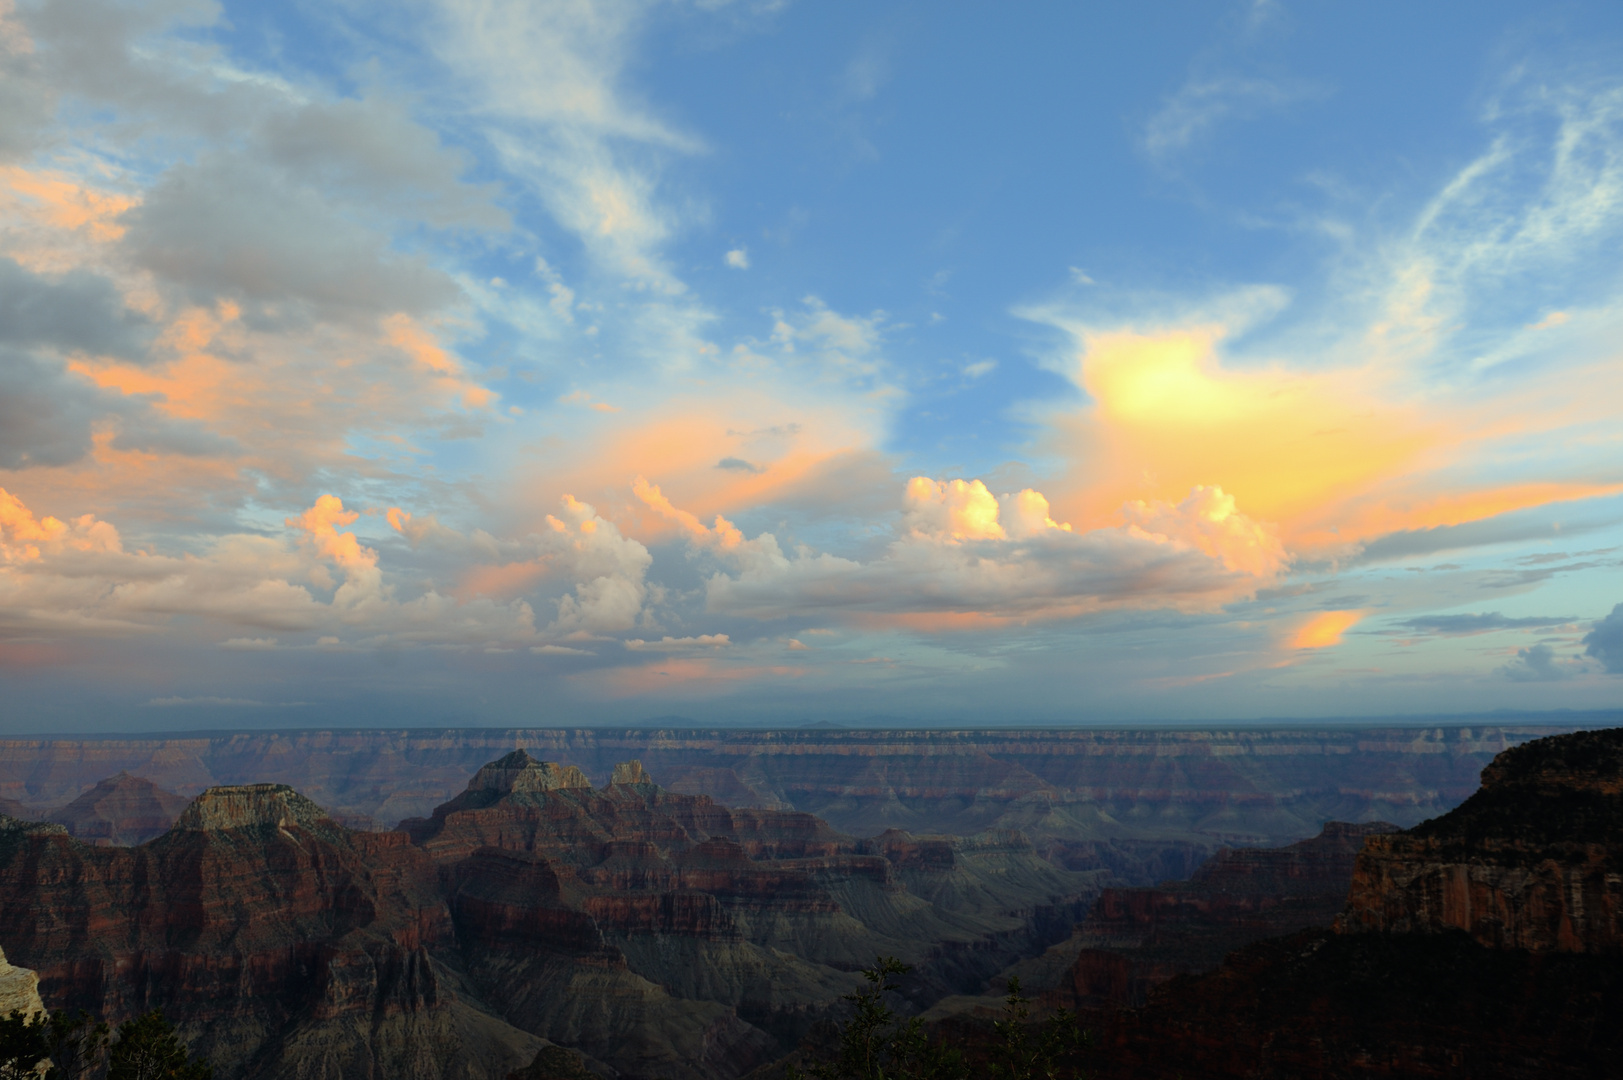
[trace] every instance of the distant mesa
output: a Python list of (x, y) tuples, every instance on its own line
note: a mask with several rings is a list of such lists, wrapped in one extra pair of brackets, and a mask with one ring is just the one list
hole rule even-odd
[(182, 812), (174, 827), (178, 831), (218, 831), (259, 828), (279, 828), (291, 825), (310, 827), (329, 824), (330, 819), (325, 810), (287, 785), (266, 783), (211, 788), (203, 792)]
[(521, 748), (480, 768), (468, 784), (468, 791), (507, 794), (517, 794), (573, 788), (591, 788), (590, 783), (585, 774), (575, 765), (562, 766), (552, 762), (538, 761)]
[(188, 805), (187, 798), (161, 788), (150, 780), (122, 772), (103, 780), (68, 804), (46, 815), (46, 819), (62, 825), (77, 839), (90, 844), (127, 846), (146, 842), (168, 831)]

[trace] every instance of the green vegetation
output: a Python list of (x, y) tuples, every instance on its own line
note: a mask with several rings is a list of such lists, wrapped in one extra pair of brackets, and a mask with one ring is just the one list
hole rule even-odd
[(852, 1015), (839, 1028), (837, 1051), (831, 1059), (806, 1064), (804, 1072), (792, 1064), (787, 1071), (788, 1080), (932, 1080), (966, 1080), (973, 1075), (985, 1075), (1000, 1080), (1082, 1080), (1081, 1055), (1088, 1043), (1073, 1014), (1062, 1012), (1036, 1023), (1031, 1018), (1030, 1001), (1021, 994), (1018, 979), (1009, 980), (1003, 1015), (992, 1023), (990, 1032), (976, 1031), (954, 1035), (930, 1031), (918, 1016), (901, 1021), (885, 997), (901, 987), (895, 979), (911, 969), (893, 957), (882, 956), (862, 972), (869, 988), (845, 998), (853, 1007)]
[(63, 1012), (25, 1016), (18, 1011), (0, 1019), (0, 1080), (211, 1080), (212, 1068), (204, 1063), (190, 1060), (186, 1044), (180, 1040), (160, 1011), (155, 1010), (120, 1025), (116, 1042), (109, 1043), (109, 1027), (81, 1012), (71, 1015)]

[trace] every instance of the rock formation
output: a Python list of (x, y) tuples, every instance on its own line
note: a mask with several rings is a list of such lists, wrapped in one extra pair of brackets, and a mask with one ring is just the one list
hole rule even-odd
[(504, 1023), (477, 1004), (441, 956), (455, 956), (455, 938), (431, 862), (400, 834), (352, 833), (326, 818), (310, 801), (278, 785), (214, 788), (199, 796), (164, 837), (134, 848), (85, 846), (56, 825), (18, 832), (8, 844), (0, 832), (0, 940), (39, 974), (41, 995), (52, 1009), (84, 1009), (115, 1023), (157, 1006), (216, 1068), (218, 1077), (337, 1075), (415, 1080), (498, 1078), (532, 1059), (544, 1042)]
[(755, 731), (578, 729), (260, 732), (189, 738), (0, 739), (0, 795), (33, 806), (60, 805), (120, 768), (188, 796), (211, 786), (272, 781), (290, 784), (346, 822), (390, 824), (428, 813), (459, 793), (477, 768), (523, 744), (540, 757), (575, 764), (592, 783), (609, 784), (614, 763), (637, 759), (671, 792), (709, 795), (734, 808), (801, 809), (853, 835), (873, 835), (891, 827), (917, 833), (971, 835), (991, 829), (1018, 829), (1050, 860), (1071, 870), (1110, 869), (1127, 885), (1185, 877), (1221, 845), (1279, 845), (1313, 835), (1324, 820), (1390, 820), (1406, 827), (1447, 811), (1470, 795), (1493, 754), (1551, 730), (1486, 721), (1488, 726), (1210, 730)]
[(1485, 946), (1541, 951), (1623, 953), (1623, 733), (1622, 729), (1574, 734), (1525, 744), (1501, 754), (1483, 773), (1481, 789), (1452, 813), (1400, 834), (1372, 840), (1359, 860), (1344, 922), (1345, 929), (1394, 933), (1463, 930)]
[(1505, 751), (1484, 771), (1482, 789), (1454, 812), (1405, 832), (1370, 837), (1358, 858), (1348, 904), (1336, 930), (1313, 930), (1253, 944), (1206, 976), (1176, 978), (1154, 993), (1144, 1009), (1090, 1017), (1102, 1036), (1097, 1075), (1102, 1077), (1366, 1078), (1441, 1077), (1572, 1078), (1614, 1075), (1623, 1049), (1623, 959), (1617, 946), (1619, 862), (1623, 852), (1623, 729), (1549, 737)]
[[(1013, 832), (963, 838), (890, 833), (868, 841), (843, 835), (808, 813), (724, 806), (707, 797), (667, 792), (637, 762), (622, 763), (599, 790), (577, 768), (537, 760), (521, 749), (479, 768), (460, 795), (394, 833), (354, 832), (284, 783), (215, 785), (198, 794), (163, 836), (133, 847), (87, 846), (58, 825), (0, 820), (0, 939), (39, 976), (40, 995), (52, 1009), (85, 1009), (115, 1023), (158, 1006), (223, 1080), (332, 1076), (438, 1080), (496, 1080), (511, 1073), (539, 1076), (573, 1061), (636, 1080), (728, 1080), (773, 1059), (861, 982), (853, 970), (885, 951), (919, 964), (923, 997), (982, 984), (988, 974), (1051, 941), (1097, 893), (1099, 875), (1058, 870)], [(540, 1053), (556, 1043), (578, 1056)]]
[(46, 815), (46, 819), (64, 825), (71, 835), (87, 843), (121, 845), (139, 844), (161, 835), (169, 829), (188, 804), (188, 799), (165, 790), (148, 780), (122, 772), (103, 780), (65, 806)]
[(38, 976), (34, 971), (13, 966), (6, 959), (4, 951), (0, 949), (0, 1017), (8, 1017), (17, 1012), (31, 1017), (45, 1010), (38, 992)]

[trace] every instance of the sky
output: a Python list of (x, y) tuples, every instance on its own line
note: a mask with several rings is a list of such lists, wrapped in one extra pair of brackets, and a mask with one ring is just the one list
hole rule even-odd
[(1612, 3), (1031, 3), (558, 0), (452, 2), (0, 0), (0, 732), (349, 725), (617, 723), (670, 715), (723, 725), (894, 720), (924, 724), (1187, 722), (1623, 708), (1623, 7)]

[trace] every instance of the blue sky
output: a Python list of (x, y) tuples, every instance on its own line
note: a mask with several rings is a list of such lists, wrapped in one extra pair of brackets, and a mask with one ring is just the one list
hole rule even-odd
[(236, 724), (613, 722), (669, 713), (738, 724), (890, 716), (929, 722), (1132, 722), (1617, 707), (1623, 703), (1623, 366), (1617, 354), (1623, 221), (1623, 16), (1614, 5), (1078, 5), (642, 3), (202, 4), (54, 0), (0, 5), (0, 657), (5, 729), (229, 727)]

